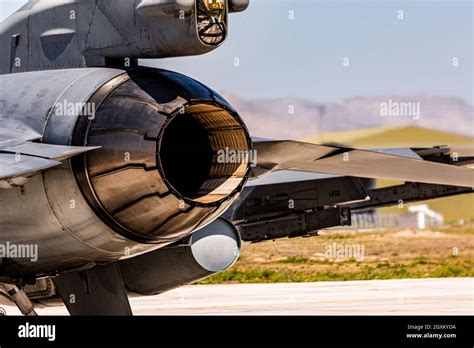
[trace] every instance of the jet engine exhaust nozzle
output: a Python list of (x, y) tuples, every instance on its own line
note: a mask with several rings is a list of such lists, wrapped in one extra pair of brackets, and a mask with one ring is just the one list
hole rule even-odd
[(82, 117), (76, 126), (74, 144), (102, 147), (72, 162), (78, 168), (76, 176), (86, 198), (95, 211), (107, 224), (126, 237), (145, 242), (160, 242), (173, 241), (188, 234), (218, 217), (239, 193), (247, 178), (249, 167), (248, 158), (242, 157), (240, 161), (227, 161), (220, 155), (223, 151), (238, 153), (250, 151), (251, 143), (247, 130), (237, 113), (223, 99), (210, 89), (186, 76), (167, 71), (146, 69), (139, 73), (122, 75), (100, 88), (90, 100), (97, 108), (94, 119)]

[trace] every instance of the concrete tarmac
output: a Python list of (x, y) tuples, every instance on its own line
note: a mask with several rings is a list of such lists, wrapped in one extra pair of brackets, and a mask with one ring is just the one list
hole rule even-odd
[[(441, 279), (416, 279), (302, 283), (208, 285), (187, 286), (156, 296), (131, 298), (131, 305), (135, 315), (474, 315), (474, 278), (443, 278)], [(66, 307), (37, 308), (38, 315), (67, 315)], [(19, 315), (18, 311), (15, 307), (3, 306), (8, 315)]]

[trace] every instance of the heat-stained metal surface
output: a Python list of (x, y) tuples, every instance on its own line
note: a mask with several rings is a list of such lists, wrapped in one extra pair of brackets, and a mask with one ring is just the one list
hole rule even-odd
[[(39, 251), (38, 260), (32, 263), (30, 259), (3, 259), (0, 278), (25, 272), (38, 275), (92, 267), (98, 263), (113, 261), (156, 249), (177, 241), (220, 216), (241, 190), (246, 180), (249, 163), (225, 163), (217, 160), (216, 151), (221, 147), (249, 150), (250, 140), (247, 130), (234, 110), (215, 92), (198, 82), (179, 74), (167, 71), (147, 69), (128, 72), (112, 69), (74, 69), (14, 74), (0, 76), (0, 83), (7, 81), (10, 88), (0, 90), (0, 100), (6, 101), (0, 119), (5, 147), (19, 146), (20, 150), (46, 156), (64, 158), (87, 145), (92, 147), (88, 155), (79, 155), (72, 164), (67, 159), (63, 164), (47, 159), (33, 159), (54, 164), (56, 168), (42, 165), (26, 171), (29, 180), (19, 178), (9, 184), (10, 190), (0, 189), (0, 227), (3, 239), (13, 243), (35, 241)], [(169, 149), (161, 152), (165, 135), (173, 133), (173, 123), (183, 121), (183, 127), (177, 127), (178, 133), (191, 124), (205, 136), (190, 144), (186, 135), (172, 138)], [(180, 154), (184, 157), (169, 161), (167, 168), (162, 168), (160, 156), (167, 152), (172, 155)], [(210, 158), (207, 166), (196, 168), (192, 166), (194, 157), (201, 158), (202, 153)], [(17, 103), (17, 95), (24, 95), (32, 103)], [(202, 174), (199, 180), (193, 175), (199, 170)], [(36, 170), (49, 169), (35, 176)], [(27, 146), (22, 144), (30, 140), (36, 140)], [(13, 162), (16, 154), (4, 154), (11, 157)], [(175, 164), (180, 175), (175, 177)]]
[(130, 238), (146, 242), (170, 242), (181, 238), (218, 217), (220, 211), (229, 205), (245, 182), (249, 166), (249, 162), (229, 163), (218, 161), (218, 151), (225, 149), (232, 151), (249, 151), (251, 146), (248, 134), (241, 120), (233, 110), (215, 100), (213, 91), (207, 90), (208, 96), (203, 100), (203, 86), (198, 84), (186, 93), (181, 93), (190, 79), (178, 74), (164, 73), (157, 70), (147, 70), (142, 73), (133, 73), (130, 79), (122, 82), (109, 91), (100, 90), (91, 98), (99, 107), (93, 120), (82, 118), (75, 130), (74, 143), (78, 145), (97, 146), (101, 148), (72, 162), (80, 185), (89, 203), (104, 220), (117, 231)]

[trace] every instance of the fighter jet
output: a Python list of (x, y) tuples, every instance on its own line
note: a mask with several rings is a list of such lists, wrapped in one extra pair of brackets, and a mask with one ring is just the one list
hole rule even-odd
[[(248, 0), (31, 0), (0, 25), (0, 265), (1, 299), (14, 304), (26, 315), (35, 315), (35, 304), (47, 303), (66, 306), (71, 315), (132, 315), (128, 296), (154, 295), (191, 283), (227, 269), (238, 259), (243, 242), (258, 242), (280, 238), (315, 235), (319, 229), (351, 224), (351, 212), (414, 201), (472, 192), (474, 151), (449, 147), (390, 149), (358, 149), (288, 140), (271, 140), (251, 137), (237, 110), (210, 87), (180, 73), (139, 66), (139, 60), (206, 54), (226, 42), (231, 16), (248, 8)], [(381, 189), (366, 184), (367, 179), (400, 179), (404, 184)]]

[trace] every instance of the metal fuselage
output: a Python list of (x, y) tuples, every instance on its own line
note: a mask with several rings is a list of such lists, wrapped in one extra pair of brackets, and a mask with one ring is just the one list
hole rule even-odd
[[(133, 64), (137, 58), (157, 58), (187, 56), (207, 53), (218, 47), (223, 40), (216, 44), (206, 44), (199, 34), (199, 20), (197, 3), (193, 0), (75, 0), (32, 0), (2, 23), (0, 31), (0, 45), (2, 52), (0, 59), (0, 73), (8, 73), (55, 69), (77, 68), (91, 66), (105, 66), (112, 61), (124, 65)], [(228, 12), (245, 9), (230, 2)], [(222, 19), (226, 25), (227, 17)]]
[[(124, 173), (114, 155), (131, 152), (132, 162), (138, 158), (146, 164), (132, 163), (144, 167), (146, 175), (154, 168), (166, 192), (145, 192), (142, 197), (131, 198), (117, 209), (108, 208), (116, 199), (101, 193), (93, 178), (89, 178), (92, 169), (87, 167), (84, 174), (89, 184), (88, 189), (77, 179), (77, 169), (70, 160), (61, 166), (34, 176), (23, 185), (0, 190), (0, 242), (15, 244), (37, 243), (40, 257), (35, 263), (28, 259), (4, 259), (0, 276), (15, 277), (29, 272), (33, 276), (89, 268), (95, 265), (132, 257), (154, 250), (180, 240), (219, 217), (241, 190), (247, 176), (247, 168), (229, 170), (214, 164), (209, 169), (218, 176), (230, 178), (224, 184), (211, 177), (203, 179), (202, 186), (208, 187), (207, 191), (181, 193), (177, 188), (180, 178), (175, 179), (163, 172), (158, 154), (167, 127), (183, 117), (196, 118), (197, 128), (207, 134), (208, 139), (222, 139), (215, 146), (249, 148), (250, 138), (234, 109), (216, 93), (198, 82), (179, 74), (157, 70), (142, 71), (134, 66), (138, 58), (158, 58), (202, 54), (214, 49), (218, 46), (205, 44), (198, 33), (197, 7), (194, 1), (119, 0), (35, 1), (30, 2), (4, 22), (0, 34), (0, 74), (0, 125), (3, 129), (46, 144), (71, 145), (76, 141), (78, 124), (85, 118), (84, 107), (92, 104), (97, 117), (88, 119), (87, 130), (102, 118), (110, 121), (110, 129), (98, 130), (104, 133), (120, 132), (112, 143), (105, 136), (97, 141), (93, 135), (83, 140), (85, 145), (95, 141), (102, 147), (98, 154), (81, 160), (88, 163), (96, 161), (117, 165), (108, 172)], [(131, 116), (141, 112), (145, 115), (159, 114), (163, 121), (152, 119), (142, 124), (156, 122), (158, 127), (131, 141), (128, 125), (119, 126), (121, 110)], [(206, 126), (205, 115), (217, 114), (222, 125), (219, 131)], [(127, 185), (114, 185), (122, 179), (117, 176), (106, 185), (110, 192), (126, 192)], [(149, 154), (134, 153), (133, 144), (143, 145), (144, 140), (151, 149)], [(150, 204), (127, 211), (142, 199), (157, 199), (162, 203)], [(237, 1), (225, 5), (228, 12), (240, 11), (246, 7)], [(239, 135), (225, 133), (228, 126), (237, 127)], [(140, 76), (154, 75), (154, 81), (140, 80)], [(147, 212), (130, 222), (136, 211)], [(161, 223), (151, 226), (160, 216), (167, 218)], [(177, 228), (167, 228), (166, 222), (172, 221)], [(150, 226), (135, 224), (149, 219)], [(143, 93), (131, 98), (125, 94)], [(70, 112), (63, 112), (69, 105), (73, 106)], [(165, 202), (167, 209), (157, 208)], [(87, 198), (87, 189), (93, 198)], [(235, 180), (235, 170), (240, 173)], [(149, 132), (158, 132), (152, 137)]]

